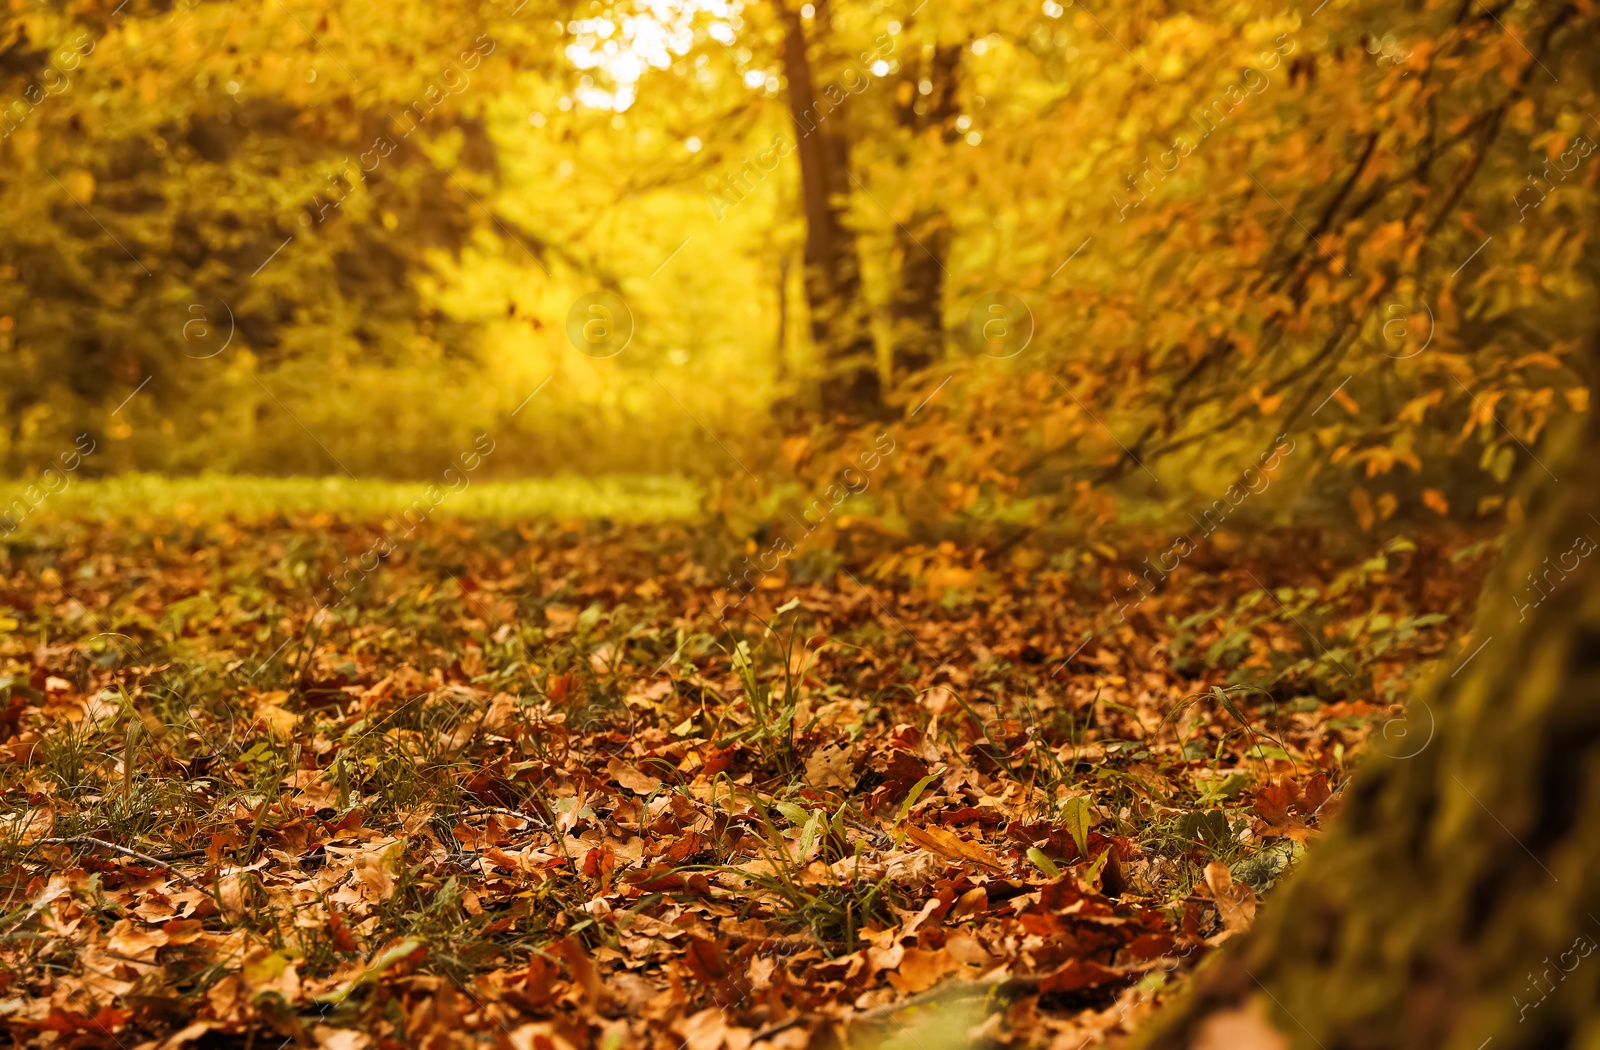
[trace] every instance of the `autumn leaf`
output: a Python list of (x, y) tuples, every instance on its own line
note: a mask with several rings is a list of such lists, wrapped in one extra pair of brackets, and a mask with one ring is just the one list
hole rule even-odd
[(1229, 933), (1238, 933), (1249, 929), (1255, 919), (1256, 901), (1254, 892), (1247, 886), (1234, 882), (1226, 864), (1220, 861), (1211, 861), (1205, 868), (1205, 882)]
[(991, 851), (979, 844), (966, 841), (956, 834), (934, 825), (923, 827), (907, 824), (904, 829), (908, 837), (919, 846), (953, 860), (977, 864), (983, 867), (999, 870), (1004, 866)]

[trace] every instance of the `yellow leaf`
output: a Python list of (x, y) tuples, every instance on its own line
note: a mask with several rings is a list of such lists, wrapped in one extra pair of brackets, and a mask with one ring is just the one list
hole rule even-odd
[(1519, 370), (1530, 365), (1539, 365), (1549, 369), (1559, 371), (1564, 367), (1560, 359), (1553, 354), (1545, 351), (1540, 351), (1524, 355), (1514, 361), (1511, 367)]
[(96, 183), (93, 175), (86, 171), (79, 169), (62, 172), (61, 180), (68, 193), (79, 203), (86, 207), (92, 203)]
[(1442, 401), (1443, 392), (1437, 389), (1406, 402), (1398, 414), (1400, 421), (1420, 424), (1424, 421), (1428, 409), (1437, 405)]

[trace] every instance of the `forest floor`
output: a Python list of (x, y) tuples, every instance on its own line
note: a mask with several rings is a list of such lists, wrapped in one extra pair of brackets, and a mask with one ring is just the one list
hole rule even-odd
[(1108, 602), (1144, 550), (1116, 558), (910, 547), (780, 569), (739, 605), (686, 525), (514, 525), (440, 518), (402, 539), (377, 524), (323, 515), (247, 521), (77, 522), (10, 538), (0, 582), (0, 1021), (20, 1045), (122, 1047), (627, 1047), (699, 1050), (816, 1046), (1092, 1045), (1132, 1029), (1197, 960), (1251, 923), (1258, 902), (1336, 811), (1348, 772), (1371, 747), (1404, 753), (1426, 746), (1430, 728), (1397, 721), (1415, 676), (1463, 657), (1462, 629), (1492, 551), (1456, 538), (1340, 565), (1289, 537), (1195, 557), (1136, 606)]

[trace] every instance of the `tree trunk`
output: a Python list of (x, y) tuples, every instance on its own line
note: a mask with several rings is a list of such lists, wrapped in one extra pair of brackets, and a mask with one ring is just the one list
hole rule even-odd
[[(804, 285), (809, 306), (813, 340), (822, 356), (821, 400), (824, 408), (855, 416), (874, 414), (880, 407), (882, 393), (868, 316), (862, 295), (861, 264), (855, 234), (844, 222), (843, 201), (849, 196), (849, 145), (844, 112), (850, 92), (830, 84), (819, 100), (814, 86), (804, 24), (798, 12), (784, 5), (781, 9), (785, 28), (783, 63), (788, 85), (787, 100), (794, 125), (806, 226)], [(817, 19), (826, 18), (825, 4), (818, 4)]]
[(1559, 482), (1532, 466), (1539, 481), (1524, 526), (1488, 583), (1475, 628), (1448, 669), (1411, 701), (1407, 739), (1391, 741), (1387, 750), (1410, 757), (1373, 757), (1355, 775), (1344, 811), (1326, 839), (1314, 847), (1305, 867), (1269, 903), (1257, 928), (1197, 974), (1191, 992), (1140, 1037), (1146, 1048), (1223, 1045), (1494, 1049), (1600, 1046), (1600, 822), (1600, 456), (1593, 455), (1600, 432), (1592, 412), (1583, 426), (1572, 426), (1563, 457), (1547, 460)]
[(775, 357), (774, 374), (775, 382), (780, 385), (788, 381), (788, 355), (789, 281), (791, 266), (791, 257), (789, 251), (782, 251), (778, 258), (778, 268), (776, 285), (777, 301), (777, 313), (775, 337)]
[(914, 215), (909, 223), (896, 229), (898, 267), (895, 291), (891, 304), (891, 316), (894, 324), (893, 375), (896, 384), (933, 364), (943, 353), (943, 296), (945, 269), (942, 260), (947, 256), (950, 230), (947, 217), (939, 211), (923, 211)]
[[(893, 377), (896, 385), (940, 359), (944, 349), (943, 296), (950, 239), (950, 219), (941, 208), (930, 206), (919, 209), (907, 223), (898, 225), (895, 233), (897, 269), (890, 306), (893, 325)], [(957, 74), (963, 48), (958, 45), (935, 46), (924, 62), (922, 56), (905, 58), (896, 103), (896, 120), (912, 141), (935, 130), (948, 145), (958, 137), (952, 122), (959, 112), (956, 96)]]

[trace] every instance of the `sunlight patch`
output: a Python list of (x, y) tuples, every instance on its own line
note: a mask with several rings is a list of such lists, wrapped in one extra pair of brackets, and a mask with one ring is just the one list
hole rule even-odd
[(626, 111), (637, 99), (637, 83), (649, 69), (669, 69), (674, 58), (684, 56), (700, 37), (709, 36), (728, 46), (733, 42), (735, 30), (741, 27), (742, 0), (638, 0), (629, 13), (620, 5), (597, 17), (569, 21), (566, 31), (576, 39), (565, 48), (566, 57), (578, 70), (597, 71), (614, 86), (607, 90), (586, 77), (575, 93), (578, 102), (588, 108)]

